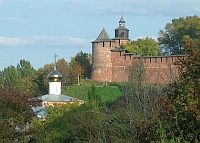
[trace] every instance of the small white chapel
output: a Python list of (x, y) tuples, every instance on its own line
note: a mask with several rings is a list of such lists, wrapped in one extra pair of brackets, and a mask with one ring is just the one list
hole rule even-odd
[(41, 102), (40, 106), (36, 107), (32, 107), (32, 110), (36, 113), (38, 118), (44, 118), (46, 117), (45, 112), (45, 107), (57, 105), (67, 104), (68, 103), (72, 104), (74, 102), (78, 102), (79, 104), (83, 104), (84, 102), (85, 101), (81, 100), (65, 95), (61, 94), (61, 84), (62, 74), (56, 70), (56, 59), (57, 55), (55, 53), (54, 56), (54, 67), (53, 71), (49, 73), (47, 77), (49, 82), (49, 93), (44, 95), (40, 97), (39, 98), (39, 99)]

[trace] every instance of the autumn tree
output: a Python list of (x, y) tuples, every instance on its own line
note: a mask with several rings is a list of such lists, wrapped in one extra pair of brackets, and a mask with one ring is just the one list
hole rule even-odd
[(23, 142), (27, 141), (27, 137), (32, 134), (28, 131), (28, 126), (35, 115), (34, 114), (31, 108), (32, 102), (31, 103), (28, 97), (18, 92), (14, 91), (10, 88), (0, 88), (0, 129), (1, 127), (0, 134), (0, 142), (9, 143), (17, 140), (21, 142)]
[(153, 117), (145, 122), (144, 120), (140, 126), (134, 126), (135, 131), (136, 135), (136, 139), (140, 142), (152, 142), (150, 141), (159, 142), (200, 142), (200, 130), (199, 132), (200, 124), (200, 105), (199, 107), (200, 99), (200, 74), (199, 76), (200, 68), (200, 53), (195, 46), (190, 43), (186, 43), (185, 47), (188, 53), (188, 56), (184, 58), (180, 58), (176, 63), (180, 64), (179, 71), (180, 77), (178, 81), (170, 85), (163, 90), (164, 96), (158, 100), (158, 104), (157, 108), (154, 106), (153, 110), (158, 113)]
[[(195, 15), (193, 16), (182, 17), (177, 19), (173, 19), (171, 23), (167, 23), (165, 27), (165, 30), (160, 30), (158, 39), (159, 43), (159, 44), (162, 48), (163, 49), (169, 49), (170, 53), (175, 55), (176, 54), (186, 54), (187, 52), (185, 48), (185, 44), (189, 41), (199, 41), (200, 37), (200, 17)], [(197, 46), (196, 48), (198, 48)]]
[(54, 64), (52, 63), (50, 64), (45, 64), (43, 68), (39, 68), (38, 71), (39, 77), (38, 81), (39, 80), (38, 82), (42, 83), (44, 86), (45, 87), (47, 88), (48, 86), (48, 81), (47, 77), (49, 73), (53, 71), (54, 67)]
[(70, 66), (71, 70), (69, 71), (71, 71), (70, 76), (71, 74), (71, 80), (73, 84), (77, 83), (78, 74), (79, 76), (80, 74), (82, 78), (90, 78), (91, 70), (91, 55), (87, 53), (83, 53), (82, 51), (78, 53), (76, 54), (78, 55), (74, 55), (76, 56), (71, 58)]
[(163, 125), (168, 124), (171, 130), (166, 132), (168, 138), (173, 135), (178, 138), (179, 138), (181, 142), (199, 142), (200, 140), (200, 130), (199, 132), (200, 124), (200, 105), (199, 107), (200, 99), (200, 74), (199, 76), (200, 68), (200, 52), (197, 51), (197, 47), (192, 47), (194, 46), (189, 44), (185, 46), (186, 49), (189, 55), (187, 58), (183, 59), (179, 59), (179, 61), (181, 65), (179, 69), (180, 73), (180, 77), (179, 82), (174, 84), (170, 86), (170, 88), (166, 90), (166, 95), (164, 99), (160, 101), (161, 109), (161, 113), (160, 118), (163, 123)]
[(57, 69), (62, 75), (62, 80), (61, 78), (62, 83), (67, 84), (70, 82), (69, 76), (70, 72), (70, 67), (68, 63), (65, 59), (59, 59), (56, 64)]
[(139, 39), (135, 41), (131, 41), (131, 43), (126, 45), (122, 45), (122, 48), (126, 49), (128, 52), (135, 53), (138, 55), (149, 56), (155, 56), (159, 55), (160, 50), (158, 44), (158, 42), (157, 42), (153, 39), (149, 37), (144, 37), (143, 39)]

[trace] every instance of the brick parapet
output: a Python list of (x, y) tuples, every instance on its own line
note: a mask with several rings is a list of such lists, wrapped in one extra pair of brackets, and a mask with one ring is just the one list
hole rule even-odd
[(168, 83), (174, 80), (178, 77), (178, 70), (177, 65), (173, 64), (177, 61), (178, 58), (186, 57), (184, 56), (151, 56), (147, 57), (143, 56), (138, 56), (133, 53), (126, 53), (125, 50), (111, 50), (110, 53), (110, 57), (109, 62), (104, 60), (107, 58), (102, 58), (101, 61), (96, 60), (96, 66), (98, 66), (98, 70), (94, 70), (92, 78), (94, 80), (105, 82), (127, 82), (128, 78), (129, 68), (132, 66), (133, 62), (137, 62), (137, 60), (141, 60), (143, 61), (146, 72), (148, 82), (152, 84), (159, 84)]

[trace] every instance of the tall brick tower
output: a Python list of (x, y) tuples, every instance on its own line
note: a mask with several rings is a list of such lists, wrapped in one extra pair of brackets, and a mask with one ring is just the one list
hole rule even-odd
[(113, 71), (112, 70), (112, 50), (117, 49), (119, 48), (121, 44), (125, 44), (129, 42), (129, 31), (125, 26), (125, 22), (123, 16), (122, 16), (119, 22), (119, 26), (116, 30), (115, 28), (115, 38), (111, 39), (104, 28), (103, 29), (95, 41), (92, 41), (92, 68), (91, 79), (94, 80), (104, 82), (112, 82)]
[(103, 29), (95, 41), (92, 42), (92, 68), (91, 79), (103, 82), (111, 81), (111, 50), (115, 48), (114, 43), (115, 45), (115, 41), (111, 39), (110, 38), (105, 29), (103, 27)]

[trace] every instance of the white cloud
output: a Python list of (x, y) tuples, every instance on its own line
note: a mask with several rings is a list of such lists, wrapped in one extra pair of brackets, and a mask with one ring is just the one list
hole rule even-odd
[(90, 41), (85, 39), (75, 38), (77, 37), (63, 36), (57, 36), (39, 35), (34, 35), (36, 36), (31, 36), (26, 38), (14, 37), (6, 37), (0, 36), (0, 46), (9, 46), (7, 47), (16, 46), (34, 46), (32, 45), (41, 46), (71, 46), (69, 45), (77, 46), (86, 45), (90, 44)]
[(38, 45), (57, 46), (78, 45), (84, 45), (88, 43), (90, 41), (83, 39), (67, 36), (56, 36), (40, 35), (34, 35), (36, 36), (31, 36), (30, 38), (34, 43), (34, 44)]
[(23, 39), (18, 37), (14, 37), (10, 38), (11, 37), (6, 37), (0, 36), (0, 46), (10, 46), (8, 47), (12, 46), (27, 45), (32, 44), (32, 42), (28, 40)]

